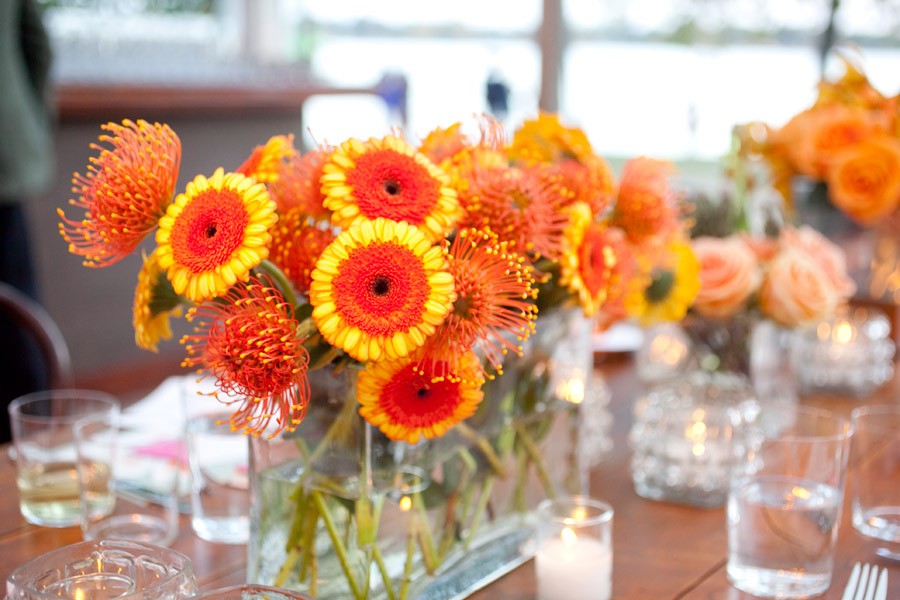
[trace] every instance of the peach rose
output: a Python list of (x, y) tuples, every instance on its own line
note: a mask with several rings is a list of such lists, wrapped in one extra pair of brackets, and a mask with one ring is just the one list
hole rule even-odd
[(781, 325), (788, 327), (814, 323), (831, 315), (839, 303), (840, 297), (818, 264), (804, 252), (794, 249), (787, 249), (776, 257), (770, 264), (760, 290), (760, 305), (763, 313)]
[(839, 296), (847, 298), (853, 295), (856, 290), (856, 284), (847, 272), (846, 258), (843, 250), (810, 226), (804, 225), (799, 228), (787, 227), (782, 230), (779, 240), (783, 248), (794, 248), (804, 252), (819, 266), (832, 285)]
[(740, 237), (755, 254), (759, 262), (763, 263), (768, 261), (776, 255), (779, 249), (779, 244), (777, 240), (766, 236), (755, 236), (748, 233), (738, 233)]
[(837, 105), (811, 109), (806, 115), (802, 130), (804, 135), (797, 140), (797, 144), (791, 149), (791, 157), (800, 172), (814, 180), (824, 180), (829, 172), (831, 163), (839, 152), (866, 139), (878, 131), (878, 125), (872, 114), (861, 108)]
[(720, 238), (710, 237), (700, 237), (692, 241), (691, 246), (700, 266), (699, 274), (701, 285), (693, 307), (701, 315), (720, 318), (729, 317), (745, 307), (749, 298), (756, 290), (760, 282), (759, 266), (756, 256), (752, 249), (739, 237)]
[(838, 154), (833, 162), (827, 179), (830, 198), (835, 205), (852, 219), (864, 225), (869, 225), (894, 212), (900, 202), (900, 140), (884, 135), (878, 135), (846, 149)]

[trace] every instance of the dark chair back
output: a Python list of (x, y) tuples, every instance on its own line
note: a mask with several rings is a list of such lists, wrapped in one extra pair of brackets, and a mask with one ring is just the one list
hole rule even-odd
[(9, 284), (0, 281), (0, 310), (10, 316), (13, 322), (18, 324), (22, 330), (31, 336), (37, 345), (48, 372), (50, 387), (55, 388), (64, 388), (71, 387), (73, 380), (73, 370), (68, 347), (61, 332), (53, 319), (39, 303)]

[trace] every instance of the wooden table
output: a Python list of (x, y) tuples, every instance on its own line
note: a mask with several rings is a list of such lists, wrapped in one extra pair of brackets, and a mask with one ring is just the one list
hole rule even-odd
[[(609, 501), (615, 509), (613, 594), (616, 599), (720, 599), (739, 600), (753, 598), (732, 588), (725, 577), (726, 533), (723, 509), (702, 509), (645, 500), (635, 494), (629, 472), (630, 451), (626, 440), (631, 421), (631, 405), (641, 390), (629, 358), (600, 356), (596, 368), (604, 375), (612, 393), (611, 408), (614, 416), (613, 449), (605, 461), (592, 471), (591, 495)], [(0, 500), (0, 577), (5, 579), (11, 570), (29, 559), (60, 546), (81, 541), (78, 528), (54, 529), (36, 527), (25, 523), (18, 511), (14, 464), (4, 458), (0, 464), (0, 481), (4, 492)], [(245, 571), (245, 547), (211, 544), (193, 536), (188, 520), (182, 518), (181, 532), (173, 547), (191, 558), (202, 589), (209, 589), (242, 582)], [(888, 567), (890, 574), (890, 598), (900, 598), (900, 565), (874, 556), (875, 544), (856, 533), (850, 524), (850, 504), (845, 502), (841, 525), (832, 588), (822, 598), (839, 598), (854, 562), (867, 560)], [(532, 600), (535, 596), (534, 565), (530, 562), (471, 597), (476, 600)], [(802, 402), (846, 414), (861, 403), (900, 403), (900, 376), (864, 400), (817, 397), (804, 398)], [(852, 479), (854, 472), (852, 463), (847, 477)]]

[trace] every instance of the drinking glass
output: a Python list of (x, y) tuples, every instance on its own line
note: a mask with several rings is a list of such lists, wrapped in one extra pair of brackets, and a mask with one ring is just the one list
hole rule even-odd
[(247, 542), (249, 535), (249, 443), (247, 435), (240, 431), (232, 431), (228, 422), (233, 413), (215, 398), (199, 394), (194, 390), (189, 389), (184, 391), (185, 411), (185, 428), (191, 479), (191, 522), (193, 531), (198, 537), (211, 542), (240, 544)]
[(34, 392), (16, 399), (8, 405), (13, 439), (16, 451), (17, 480), (20, 502), (20, 513), (31, 524), (53, 527), (66, 527), (80, 524), (81, 516), (73, 426), (78, 419), (92, 415), (118, 416), (120, 408), (118, 400), (111, 395), (98, 391), (69, 389)]
[(78, 473), (82, 511), (81, 529), (84, 539), (120, 539), (164, 546), (168, 545), (177, 537), (179, 518), (179, 493), (187, 476), (182, 457), (157, 451), (159, 432), (153, 429), (121, 422), (119, 418), (102, 415), (82, 418), (74, 426), (78, 460)]
[(538, 507), (539, 524), (537, 530), (535, 565), (539, 600), (607, 600), (611, 597), (612, 549), (612, 529), (613, 509), (608, 503), (582, 496), (573, 496), (545, 500)]
[(193, 597), (199, 591), (190, 560), (182, 554), (167, 548), (118, 540), (99, 540), (78, 543), (56, 549), (35, 558), (14, 570), (6, 580), (6, 600), (46, 600), (63, 598), (73, 600), (185, 600)]
[(823, 410), (797, 406), (784, 418), (778, 431), (756, 432), (757, 439), (747, 444), (734, 470), (727, 503), (728, 545), (727, 577), (736, 588), (759, 597), (805, 598), (824, 593), (830, 586), (844, 490), (844, 486), (852, 429), (850, 421)]
[(899, 406), (860, 406), (851, 413), (855, 428), (851, 452), (853, 471), (850, 481), (850, 491), (853, 527), (860, 533), (877, 541), (876, 555), (900, 561), (900, 411)]

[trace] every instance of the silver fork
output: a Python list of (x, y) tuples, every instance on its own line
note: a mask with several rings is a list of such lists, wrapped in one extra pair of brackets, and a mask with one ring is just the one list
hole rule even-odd
[(853, 568), (841, 600), (887, 600), (887, 569), (883, 568), (879, 573), (878, 565), (871, 565), (867, 563), (856, 563)]

